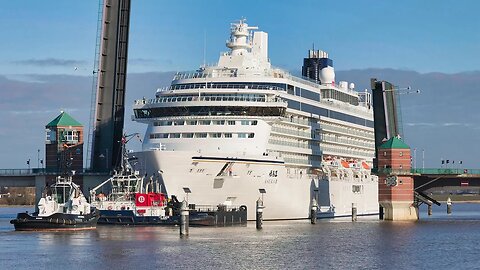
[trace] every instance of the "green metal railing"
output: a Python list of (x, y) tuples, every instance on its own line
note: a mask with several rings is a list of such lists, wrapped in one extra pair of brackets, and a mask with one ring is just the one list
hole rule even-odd
[(406, 175), (411, 174), (415, 174), (438, 175), (450, 175), (471, 174), (480, 174), (480, 169), (475, 169), (453, 168), (413, 168), (409, 170), (396, 169), (388, 168), (372, 168), (372, 173), (389, 174), (401, 174)]

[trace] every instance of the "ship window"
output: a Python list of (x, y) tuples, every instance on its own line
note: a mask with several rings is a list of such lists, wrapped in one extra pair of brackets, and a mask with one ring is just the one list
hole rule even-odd
[(211, 138), (221, 138), (221, 133), (211, 133), (209, 134)]
[(206, 138), (207, 137), (207, 133), (195, 133), (195, 138)]
[(403, 152), (400, 152), (399, 155), (401, 158), (403, 156)]
[(232, 138), (232, 133), (225, 133), (224, 136), (226, 138)]
[(249, 125), (250, 123), (250, 121), (246, 120), (242, 120), (241, 123), (241, 125)]
[(197, 121), (195, 120), (190, 120), (186, 121), (187, 123), (187, 125), (197, 125)]
[(238, 138), (247, 138), (247, 133), (238, 133)]
[(180, 133), (170, 133), (170, 138), (180, 138)]
[(235, 125), (235, 121), (228, 121), (227, 124), (230, 125)]
[(193, 133), (182, 133), (182, 138), (193, 138)]
[(174, 125), (184, 125), (184, 121), (182, 120), (177, 120), (179, 121), (174, 121)]
[(361, 186), (359, 185), (352, 185), (352, 192), (355, 193), (361, 193)]
[(208, 120), (200, 120), (199, 123), (201, 125), (210, 125), (210, 122), (212, 121)]
[(248, 136), (248, 138), (254, 138), (254, 133), (249, 133)]
[(401, 163), (399, 166), (400, 169), (403, 169), (403, 165)]
[(251, 123), (251, 125), (257, 125), (258, 121), (257, 120), (253, 120)]
[(225, 124), (225, 120), (217, 120), (213, 121), (214, 123), (214, 125), (224, 125)]
[(156, 122), (156, 124), (154, 125), (159, 126), (168, 126), (172, 125), (172, 121), (159, 121), (161, 122)]

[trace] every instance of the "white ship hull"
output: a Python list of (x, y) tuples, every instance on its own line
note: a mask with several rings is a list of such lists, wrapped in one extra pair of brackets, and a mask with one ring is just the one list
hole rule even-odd
[[(237, 206), (246, 205), (248, 210), (248, 220), (255, 220), (255, 213), (256, 201), (262, 197), (258, 189), (265, 189), (266, 193), (263, 195), (264, 209), (263, 214), (264, 220), (301, 219), (309, 218), (312, 200), (315, 196), (315, 190), (319, 190), (317, 201), (320, 206), (319, 217), (331, 217), (351, 215), (351, 203), (356, 203), (358, 210), (358, 215), (366, 215), (378, 213), (377, 188), (378, 182), (370, 180), (363, 182), (350, 181), (346, 180), (334, 181), (319, 180), (319, 177), (304, 175), (287, 175), (285, 166), (282, 161), (272, 159), (267, 156), (257, 157), (225, 157), (209, 155), (201, 156), (194, 152), (153, 150), (135, 153), (145, 172), (150, 175), (160, 172), (163, 188), (169, 197), (175, 195), (179, 200), (188, 199), (183, 188), (188, 188), (191, 192), (188, 196), (189, 203), (204, 206), (208, 205), (215, 206), (220, 204)], [(216, 176), (229, 161), (233, 164), (227, 174), (223, 176)], [(352, 192), (352, 184), (362, 185), (363, 192), (356, 194)], [(272, 170), (278, 174), (271, 174)]]

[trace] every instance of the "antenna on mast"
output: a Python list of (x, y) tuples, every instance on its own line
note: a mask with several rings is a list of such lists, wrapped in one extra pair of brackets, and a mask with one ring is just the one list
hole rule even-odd
[(204, 41), (203, 56), (203, 66), (205, 69), (206, 65), (206, 29), (204, 29)]

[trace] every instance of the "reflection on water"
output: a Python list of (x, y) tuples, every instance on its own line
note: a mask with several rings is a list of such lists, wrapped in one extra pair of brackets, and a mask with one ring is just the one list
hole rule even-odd
[(15, 232), (8, 222), (18, 212), (26, 209), (0, 208), (0, 246), (2, 262), (2, 269), (18, 268), (50, 268), (55, 265), (54, 269), (69, 268), (142, 269), (160, 268), (231, 269), (376, 269), (459, 268), (477, 268), (476, 243), (480, 241), (480, 204), (454, 204), (453, 215), (447, 215), (445, 206), (433, 208), (433, 216), (428, 216), (426, 207), (420, 208), (421, 220), (417, 222), (395, 222), (379, 221), (375, 217), (361, 218), (353, 224), (350, 219), (320, 220), (315, 226), (306, 221), (276, 222), (264, 222), (264, 230), (256, 231), (254, 222), (245, 227), (205, 228), (190, 228), (190, 237), (180, 239), (177, 227), (114, 227), (102, 226), (95, 231), (73, 232)]

